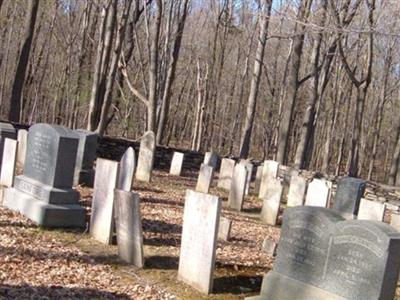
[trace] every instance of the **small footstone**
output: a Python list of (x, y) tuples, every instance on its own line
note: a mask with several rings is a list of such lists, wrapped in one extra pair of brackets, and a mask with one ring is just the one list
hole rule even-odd
[(274, 256), (276, 255), (277, 243), (273, 240), (269, 238), (265, 238), (262, 245), (262, 251), (269, 255), (270, 256)]
[(218, 239), (224, 240), (225, 241), (229, 241), (232, 224), (232, 220), (226, 218), (221, 216), (220, 219), (218, 234)]

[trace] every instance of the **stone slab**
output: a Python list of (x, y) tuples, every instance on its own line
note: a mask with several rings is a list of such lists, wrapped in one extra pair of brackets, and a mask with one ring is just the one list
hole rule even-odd
[(24, 168), (26, 155), (27, 146), (28, 138), (28, 131), (23, 129), (19, 129), (21, 130), (18, 130), (18, 138), (17, 136), (18, 143), (17, 162), (18, 166), (22, 168)]
[(232, 178), (235, 166), (235, 161), (232, 159), (222, 158), (221, 163), (219, 174), (218, 182), (217, 186), (220, 188), (227, 190), (230, 190)]
[(196, 186), (196, 190), (197, 192), (208, 193), (212, 183), (214, 173), (214, 169), (210, 166), (203, 164), (201, 164), (201, 165)]
[(184, 156), (184, 153), (178, 152), (174, 152), (173, 157), (172, 159), (169, 173), (172, 175), (177, 176), (181, 176), (182, 169)]
[(391, 214), (391, 219), (390, 224), (392, 227), (398, 231), (400, 231), (400, 214), (394, 213)]
[(275, 161), (270, 160), (266, 160), (263, 164), (260, 187), (259, 196), (260, 199), (264, 199), (267, 189), (268, 181), (276, 178), (278, 173), (279, 167), (279, 163)]
[(203, 163), (206, 165), (213, 167), (214, 171), (216, 169), (218, 162), (218, 154), (216, 152), (210, 151), (212, 152), (206, 152), (205, 154)]
[(228, 200), (228, 206), (232, 209), (239, 211), (241, 211), (243, 207), (243, 203), (244, 201), (247, 182), (247, 170), (244, 164), (238, 163), (234, 168)]
[(75, 166), (74, 175), (73, 185), (84, 184), (88, 186), (93, 186), (94, 174), (93, 170), (94, 162), (96, 158), (96, 154), (98, 139), (98, 134), (94, 132), (82, 129), (80, 129), (73, 131), (79, 136), (79, 141)]
[(307, 189), (307, 193), (305, 203), (306, 206), (327, 207), (330, 193), (330, 189), (326, 180), (320, 179), (313, 179), (309, 184)]
[(14, 183), (15, 172), (16, 168), (16, 163), (18, 147), (18, 141), (12, 139), (6, 138), (4, 144), (2, 164), (0, 175), (0, 185), (8, 187), (12, 187)]
[(360, 200), (364, 193), (366, 186), (366, 181), (356, 178), (348, 177), (344, 177), (338, 181), (335, 199), (333, 204), (333, 208), (341, 213), (344, 218), (349, 219), (353, 219), (357, 217), (359, 206)]
[(255, 183), (255, 193), (259, 194), (260, 190), (261, 182), (262, 177), (263, 165), (261, 165), (257, 167)]
[(135, 167), (135, 153), (133, 148), (129, 147), (125, 152), (121, 159), (119, 163), (119, 174), (118, 179), (117, 188), (126, 191), (131, 191), (133, 182)]
[(16, 139), (17, 137), (15, 128), (9, 123), (6, 123), (0, 122), (0, 169), (1, 169), (4, 143), (4, 140), (5, 138)]
[(136, 172), (136, 179), (140, 181), (146, 182), (150, 182), (153, 168), (155, 152), (156, 148), (155, 141), (155, 134), (151, 131), (147, 131), (141, 138), (137, 169)]
[(380, 221), (382, 222), (384, 218), (386, 208), (385, 203), (378, 202), (369, 200), (362, 198), (361, 199), (359, 207), (357, 219), (362, 220), (369, 220)]
[(275, 226), (277, 222), (280, 206), (283, 190), (283, 185), (281, 179), (270, 178), (266, 185), (266, 192), (264, 196), (262, 209), (261, 214), (261, 220), (266, 224)]
[(307, 181), (304, 177), (297, 173), (292, 172), (292, 175), (290, 181), (290, 185), (287, 200), (287, 206), (289, 207), (298, 206), (302, 206), (304, 203), (307, 185)]
[(277, 244), (275, 241), (269, 238), (265, 238), (263, 241), (262, 246), (262, 251), (270, 256), (276, 256)]
[(230, 237), (231, 230), (232, 226), (232, 220), (229, 219), (221, 216), (220, 219), (218, 234), (218, 239), (220, 239), (224, 241), (229, 241)]
[(247, 173), (246, 187), (245, 191), (245, 195), (248, 195), (250, 191), (251, 179), (252, 181), (253, 167), (254, 167), (252, 163), (248, 160), (243, 159), (239, 162), (241, 163), (246, 167)]

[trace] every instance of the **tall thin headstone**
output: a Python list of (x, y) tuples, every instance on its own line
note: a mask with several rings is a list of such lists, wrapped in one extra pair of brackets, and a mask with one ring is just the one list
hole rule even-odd
[(28, 131), (23, 129), (19, 129), (21, 130), (18, 130), (18, 139), (17, 137), (18, 143), (17, 161), (17, 165), (22, 168), (24, 167), (25, 163), (26, 153), (28, 138)]
[(247, 170), (244, 164), (238, 163), (234, 168), (229, 195), (228, 200), (228, 206), (233, 209), (238, 211), (242, 210), (244, 200), (247, 181)]
[(196, 186), (196, 190), (197, 192), (208, 193), (212, 183), (214, 171), (213, 167), (203, 164), (201, 164), (201, 165)]
[(2, 166), (0, 176), (0, 185), (8, 187), (12, 187), (14, 183), (15, 171), (16, 165), (16, 161), (18, 145), (18, 141), (12, 139), (6, 138), (5, 140), (3, 154)]
[(105, 244), (111, 244), (112, 242), (114, 211), (114, 191), (117, 186), (119, 167), (119, 163), (114, 161), (99, 158), (97, 159), (92, 204), (92, 212), (90, 222), (90, 233), (93, 238)]
[(384, 218), (386, 207), (385, 203), (378, 202), (369, 200), (367, 199), (361, 198), (357, 219), (362, 220), (367, 220), (378, 221), (382, 222)]
[(173, 157), (171, 162), (170, 171), (169, 173), (172, 175), (179, 176), (181, 176), (182, 169), (184, 156), (184, 153), (178, 152), (174, 152)]
[(363, 195), (366, 187), (366, 181), (356, 178), (348, 177), (344, 177), (338, 181), (336, 193), (335, 198), (333, 205), (333, 209), (339, 212), (344, 218), (349, 219), (353, 219), (357, 217), (360, 201)]
[(153, 168), (155, 152), (155, 134), (151, 131), (147, 131), (143, 136), (141, 140), (139, 153), (137, 169), (136, 174), (136, 179), (140, 181), (146, 182), (150, 182)]
[(272, 178), (268, 180), (266, 186), (267, 188), (264, 196), (262, 209), (261, 214), (261, 220), (266, 224), (275, 226), (277, 222), (280, 206), (282, 195), (283, 189), (283, 185), (281, 180), (276, 178)]
[(300, 206), (304, 204), (304, 199), (306, 192), (307, 184), (307, 180), (297, 172), (292, 172), (291, 178), (290, 180), (290, 184), (287, 201), (287, 206), (290, 207), (296, 206)]
[(212, 291), (213, 285), (213, 276), (215, 264), (216, 248), (217, 238), (221, 208), (221, 201), (218, 197), (188, 190), (186, 194), (183, 221), (182, 239), (179, 262), (178, 279), (188, 284), (203, 293), (208, 294)]
[(255, 192), (259, 194), (260, 192), (261, 181), (262, 179), (263, 164), (257, 167), (255, 183)]
[(218, 184), (217, 186), (226, 190), (229, 190), (231, 187), (232, 176), (234, 171), (235, 163), (236, 162), (232, 159), (223, 158), (221, 161), (220, 171), (219, 173)]
[(268, 181), (277, 177), (278, 174), (279, 164), (278, 162), (270, 160), (266, 160), (268, 161), (264, 161), (260, 186), (259, 197), (260, 199), (264, 199), (266, 194)]
[(309, 184), (307, 189), (307, 193), (305, 203), (306, 206), (308, 206), (327, 207), (329, 198), (330, 190), (329, 186), (326, 180), (322, 179), (318, 179), (314, 178)]
[(120, 161), (119, 166), (119, 174), (118, 179), (117, 188), (124, 191), (131, 191), (132, 187), (133, 180), (135, 167), (135, 153), (133, 148), (129, 147), (125, 152)]
[(250, 191), (251, 179), (252, 179), (253, 167), (254, 167), (250, 160), (245, 160), (243, 159), (239, 162), (242, 163), (246, 167), (247, 173), (246, 187), (245, 191), (245, 195), (248, 195)]
[(89, 186), (93, 186), (94, 178), (94, 162), (96, 159), (96, 154), (98, 138), (98, 134), (97, 133), (81, 129), (73, 131), (79, 136), (79, 143), (76, 162), (75, 166), (74, 179), (74, 185), (83, 184)]

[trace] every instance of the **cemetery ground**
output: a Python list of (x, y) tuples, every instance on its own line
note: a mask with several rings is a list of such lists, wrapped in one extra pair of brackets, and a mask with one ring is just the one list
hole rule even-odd
[[(244, 211), (240, 213), (227, 209), (227, 199), (228, 193), (216, 188), (216, 183), (209, 193), (222, 197), (223, 203), (222, 215), (233, 221), (230, 241), (218, 240), (213, 293), (206, 297), (177, 279), (184, 200), (186, 189), (194, 189), (196, 182), (196, 174), (187, 173), (182, 177), (176, 177), (160, 171), (154, 171), (151, 183), (134, 182), (133, 190), (140, 194), (145, 250), (145, 268), (141, 270), (123, 264), (118, 258), (116, 245), (106, 246), (91, 239), (87, 232), (72, 230), (43, 230), (18, 214), (0, 207), (0, 297), (19, 299), (28, 298), (32, 295), (51, 299), (58, 298), (157, 299), (242, 299), (246, 296), (257, 294), (260, 290), (263, 274), (272, 268), (273, 258), (262, 251), (261, 246), (264, 238), (268, 237), (278, 242), (280, 228), (262, 224), (259, 218), (262, 201), (251, 195), (245, 198)], [(92, 189), (83, 187), (79, 189), (81, 196), (81, 204), (87, 208), (89, 221)]]

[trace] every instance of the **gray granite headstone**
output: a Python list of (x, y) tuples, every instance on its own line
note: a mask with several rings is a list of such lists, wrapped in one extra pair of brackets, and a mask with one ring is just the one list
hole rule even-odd
[(207, 294), (211, 293), (213, 286), (213, 276), (215, 264), (216, 247), (221, 208), (221, 201), (218, 197), (189, 190), (186, 193), (183, 221), (182, 239), (180, 253), (178, 275), (178, 279), (190, 285), (201, 292)]
[(242, 210), (245, 196), (245, 192), (247, 183), (247, 170), (244, 164), (240, 163), (235, 166), (231, 182), (231, 186), (228, 199), (228, 206), (233, 209), (238, 211)]
[(369, 220), (380, 221), (382, 222), (384, 218), (386, 207), (385, 203), (370, 200), (362, 198), (361, 197), (359, 208), (357, 219), (360, 220)]
[(147, 131), (141, 139), (138, 159), (138, 163), (136, 173), (136, 179), (140, 181), (146, 182), (150, 182), (153, 168), (155, 152), (156, 147), (155, 144), (155, 134), (151, 131)]
[(93, 186), (94, 176), (94, 171), (93, 167), (96, 156), (98, 137), (97, 133), (81, 129), (79, 129), (74, 132), (79, 135), (79, 143), (78, 147), (77, 158), (75, 166), (74, 179), (74, 185), (83, 184), (89, 186)]
[(133, 148), (129, 147), (125, 152), (120, 161), (119, 166), (119, 172), (117, 188), (126, 191), (131, 191), (132, 187), (133, 180), (135, 167), (135, 153)]
[(86, 211), (78, 204), (79, 198), (79, 193), (72, 188), (76, 156), (79, 139), (77, 135), (67, 128), (58, 125), (40, 124), (31, 126), (29, 131), (26, 160), (23, 175), (16, 177), (14, 187), (6, 190), (4, 194), (4, 205), (9, 208), (20, 212), (41, 226), (50, 227), (84, 227), (86, 222), (85, 219)]
[(15, 171), (16, 165), (16, 161), (18, 145), (18, 141), (12, 139), (6, 138), (5, 141), (4, 145), (3, 154), (2, 166), (0, 176), (0, 185), (8, 187), (12, 187), (14, 183)]
[(144, 265), (143, 240), (142, 226), (140, 208), (140, 202), (139, 195), (135, 193), (116, 189), (115, 192), (116, 227), (117, 240), (119, 257), (124, 261), (141, 269)]
[(11, 124), (7, 123), (0, 122), (0, 169), (1, 171), (2, 160), (4, 144), (5, 138), (14, 139), (18, 138), (17, 137), (16, 131), (14, 127)]
[(336, 193), (335, 198), (333, 205), (333, 209), (334, 209), (341, 213), (342, 216), (347, 219), (353, 219), (357, 217), (359, 206), (360, 200), (364, 193), (366, 186), (366, 181), (356, 178), (348, 177), (344, 177), (338, 181)]
[(283, 185), (281, 180), (276, 178), (272, 178), (267, 181), (266, 187), (266, 192), (264, 196), (262, 208), (261, 213), (261, 220), (265, 223), (269, 225), (276, 225), (278, 217), (282, 196), (283, 190)]
[(214, 172), (214, 171), (213, 167), (203, 164), (201, 164), (201, 165), (196, 186), (196, 191), (204, 193), (208, 193), (212, 183)]
[(246, 299), (281, 300), (290, 300), (294, 299), (303, 300), (389, 300), (393, 299), (399, 273), (400, 261), (400, 234), (389, 226), (381, 222), (360, 220), (351, 220), (347, 221), (338, 213), (330, 209), (318, 207), (295, 207), (286, 209), (283, 218), (283, 223), (274, 269), (265, 275), (260, 296), (252, 297)]
[(19, 129), (21, 130), (18, 130), (18, 139), (17, 137), (18, 143), (17, 162), (18, 166), (22, 168), (24, 168), (25, 163), (26, 153), (28, 138), (28, 131), (23, 129)]
[(235, 165), (235, 161), (232, 159), (224, 158), (221, 160), (221, 164), (219, 174), (218, 182), (217, 186), (226, 190), (229, 190), (231, 186), (231, 182), (234, 169)]
[(216, 169), (218, 162), (218, 154), (212, 151), (210, 152), (206, 152), (205, 154), (203, 163), (206, 165), (213, 167), (214, 171)]
[(184, 157), (184, 153), (178, 152), (174, 152), (173, 157), (171, 162), (170, 171), (169, 173), (172, 175), (179, 176), (181, 175), (183, 162)]

